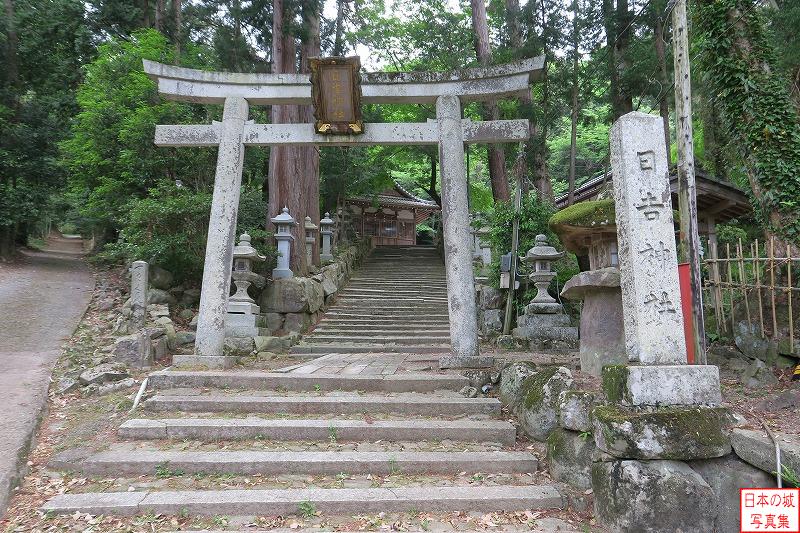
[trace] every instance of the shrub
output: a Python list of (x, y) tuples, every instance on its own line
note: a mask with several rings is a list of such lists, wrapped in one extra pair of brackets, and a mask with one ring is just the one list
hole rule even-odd
[[(123, 224), (118, 242), (108, 245), (100, 257), (105, 260), (118, 261), (144, 260), (171, 271), (179, 281), (198, 282), (202, 276), (209, 214), (211, 205), (211, 193), (175, 187), (172, 183), (163, 183), (150, 190), (147, 198), (132, 200), (127, 205), (126, 214), (122, 219)], [(271, 234), (264, 229), (267, 208), (260, 191), (243, 187), (238, 215), (237, 236), (245, 231), (251, 235), (253, 246), (263, 255), (268, 256), (268, 262), (254, 266), (255, 271), (265, 271), (273, 266), (276, 254), (276, 250), (271, 241)]]

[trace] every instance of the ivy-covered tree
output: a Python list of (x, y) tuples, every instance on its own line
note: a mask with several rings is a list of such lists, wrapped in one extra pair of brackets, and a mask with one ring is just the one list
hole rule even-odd
[(753, 207), (758, 218), (773, 234), (796, 246), (800, 243), (800, 116), (790, 97), (788, 80), (776, 66), (776, 54), (763, 11), (759, 9), (756, 0), (698, 0), (695, 9), (696, 37), (709, 98), (718, 106), (725, 130), (737, 147), (751, 187)]

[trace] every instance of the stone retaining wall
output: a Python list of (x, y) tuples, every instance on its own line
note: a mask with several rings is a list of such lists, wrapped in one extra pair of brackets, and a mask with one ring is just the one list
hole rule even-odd
[[(614, 532), (673, 531), (692, 532), (739, 531), (739, 488), (775, 487), (775, 446), (762, 430), (746, 429), (744, 419), (726, 408), (717, 406), (692, 406), (632, 407), (609, 401), (619, 395), (619, 374), (614, 367), (606, 367), (602, 391), (578, 390), (570, 370), (564, 367), (538, 366), (531, 363), (512, 363), (501, 370), (500, 397), (519, 419), (521, 431), (535, 440), (546, 442), (548, 468), (553, 479), (581, 490), (593, 489), (595, 501), (595, 516), (599, 523)], [(784, 435), (778, 435), (783, 463), (796, 472), (800, 472), (800, 443)]]
[(320, 269), (318, 273), (308, 277), (296, 277), (279, 279), (268, 282), (261, 294), (259, 301), (263, 317), (259, 326), (269, 330), (270, 335), (282, 336), (305, 333), (314, 324), (318, 322), (323, 312), (334, 300), (337, 292), (346, 285), (354, 270), (372, 250), (371, 240), (365, 239), (354, 244), (338, 249), (334, 260)]

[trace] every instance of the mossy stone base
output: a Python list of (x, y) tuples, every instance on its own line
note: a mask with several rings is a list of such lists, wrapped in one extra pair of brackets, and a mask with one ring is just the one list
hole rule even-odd
[(522, 402), (518, 409), (518, 413), (523, 431), (532, 438), (543, 442), (557, 426), (559, 417), (559, 398), (561, 393), (571, 388), (573, 383), (571, 372), (567, 368), (551, 366), (538, 369), (536, 373), (525, 379), (522, 385)]
[(717, 503), (711, 488), (702, 477), (685, 463), (674, 461), (650, 461), (621, 460), (605, 462), (595, 462), (591, 468), (592, 486), (595, 498), (595, 518), (609, 531), (617, 533), (660, 533), (664, 532), (705, 533), (715, 531), (714, 524), (718, 512)]
[(569, 390), (561, 393), (559, 400), (559, 409), (560, 411), (559, 422), (561, 426), (567, 429), (579, 432), (590, 432), (593, 430), (592, 417), (592, 410), (599, 403), (598, 394), (594, 392), (581, 390)]
[(713, 365), (607, 365), (602, 368), (602, 387), (610, 402), (633, 406), (715, 406), (721, 403), (719, 368)]
[(643, 410), (630, 410), (617, 406), (597, 406), (593, 411), (595, 442), (599, 449), (612, 456), (623, 459), (659, 459), (682, 460), (704, 459), (724, 456), (732, 451), (730, 437), (734, 420), (728, 408), (680, 407), (666, 407)]
[(514, 412), (522, 400), (522, 385), (525, 380), (536, 372), (536, 366), (531, 363), (521, 362), (510, 364), (502, 369), (500, 379), (500, 395), (501, 401), (510, 407)]
[(549, 471), (552, 477), (556, 480), (570, 485), (576, 488), (584, 490), (591, 488), (591, 476), (592, 458), (595, 446), (591, 433), (580, 433), (560, 428), (556, 428), (549, 436), (547, 440), (547, 456)]

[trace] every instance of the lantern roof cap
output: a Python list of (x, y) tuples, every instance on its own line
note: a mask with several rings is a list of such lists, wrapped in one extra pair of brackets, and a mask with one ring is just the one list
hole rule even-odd
[(259, 254), (256, 249), (251, 246), (251, 235), (245, 233), (240, 236), (239, 243), (234, 247), (233, 254), (234, 260), (239, 259), (248, 259), (261, 262), (265, 261), (266, 257)]
[(547, 238), (544, 234), (540, 234), (535, 237), (535, 245), (526, 253), (526, 260), (555, 260), (561, 258), (564, 254), (564, 252), (559, 252), (552, 246), (547, 243)]
[(330, 217), (330, 213), (326, 211), (324, 218), (320, 220), (320, 225), (330, 225), (334, 224), (334, 222)]
[(310, 216), (306, 216), (304, 222), (304, 228), (307, 230), (315, 230), (319, 227), (317, 225), (313, 224), (312, 220)]
[(280, 214), (270, 220), (275, 224), (294, 224), (295, 220), (289, 213), (288, 207), (285, 206), (282, 210)]

